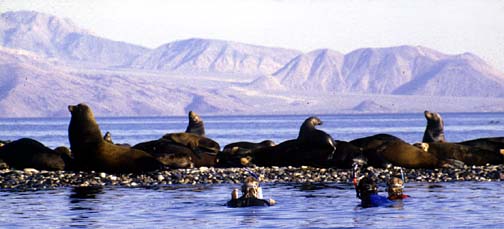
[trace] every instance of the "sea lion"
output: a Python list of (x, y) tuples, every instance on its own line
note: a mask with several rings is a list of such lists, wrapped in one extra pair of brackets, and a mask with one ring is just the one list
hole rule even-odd
[[(143, 142), (133, 146), (132, 148), (137, 149), (144, 151), (148, 153), (156, 158), (166, 166), (174, 169), (181, 168), (191, 168), (195, 166), (199, 167), (200, 166), (212, 164), (215, 159), (215, 156), (212, 160), (210, 155), (203, 154), (199, 157), (196, 157), (192, 150), (187, 147), (171, 142), (165, 139), (156, 140), (145, 142)], [(211, 162), (207, 162), (208, 159)]]
[(45, 146), (41, 143), (33, 139), (27, 138), (23, 138), (6, 144), (0, 148), (0, 156), (9, 166), (17, 169), (32, 168), (40, 170), (64, 170), (66, 165), (70, 160), (70, 156), (51, 149)]
[(500, 153), (503, 148), (504, 150), (504, 137), (491, 137), (489, 138), (482, 138), (464, 141), (457, 144), (459, 144), (473, 147), (477, 147), (483, 149), (497, 153)]
[(244, 141), (240, 142), (231, 143), (225, 146), (223, 150), (217, 154), (217, 162), (218, 160), (217, 166), (222, 167), (244, 167), (242, 166), (249, 167), (254, 165), (251, 162), (253, 158), (252, 151), (258, 149), (265, 147), (271, 147), (276, 144), (270, 140), (266, 140), (259, 143), (249, 142)]
[(300, 145), (304, 148), (315, 148), (323, 150), (324, 149), (331, 151), (328, 156), (328, 160), (332, 158), (335, 151), (336, 151), (336, 147), (334, 143), (334, 139), (328, 134), (323, 131), (316, 129), (315, 126), (323, 124), (321, 120), (317, 117), (313, 116), (305, 120), (300, 128), (299, 134), (297, 139)]
[(114, 144), (112, 140), (111, 133), (108, 131), (107, 131), (104, 136), (103, 138), (106, 142)]
[(331, 166), (339, 168), (345, 168), (347, 169), (352, 168), (353, 162), (354, 164), (354, 159), (358, 159), (365, 160), (362, 148), (357, 147), (350, 143), (345, 141), (336, 140), (334, 141), (336, 148), (336, 152), (335, 150), (334, 155), (330, 162)]
[(442, 118), (441, 115), (435, 112), (430, 112), (426, 110), (425, 112), (424, 110), (424, 115), (427, 121), (427, 125), (424, 134), (422, 142), (430, 143), (431, 142), (446, 142), (445, 136), (444, 133), (444, 123)]
[(259, 166), (300, 166), (305, 165), (319, 167), (332, 167), (332, 161), (336, 148), (334, 141), (331, 136), (322, 131), (314, 127), (323, 123), (316, 117), (310, 117), (304, 121), (300, 128), (300, 131), (297, 139), (287, 140), (275, 146), (256, 149), (252, 151), (253, 158), (252, 162)]
[(460, 161), (467, 165), (473, 165), (500, 164), (504, 163), (504, 156), (499, 152), (487, 150), (482, 148), (453, 143), (439, 142), (433, 142), (431, 143), (422, 143), (424, 144), (428, 144), (427, 151), (428, 152), (445, 161), (451, 160), (451, 159), (455, 160)]
[(409, 144), (397, 137), (386, 134), (378, 134), (372, 136), (356, 139), (349, 142), (355, 145), (362, 148), (368, 164), (377, 167), (386, 167), (388, 163), (398, 166), (410, 168), (435, 168), (442, 167), (444, 161), (440, 160), (436, 155)]
[(127, 148), (131, 148), (131, 145), (126, 143), (119, 143), (121, 144), (115, 143), (113, 142), (111, 134), (109, 131), (107, 131), (104, 136), (103, 138), (106, 142), (120, 146), (127, 147)]
[(169, 134), (165, 134), (162, 138), (174, 143), (182, 145), (190, 148), (194, 152), (198, 153), (203, 151), (209, 153), (216, 155), (220, 150), (220, 145), (215, 141), (211, 139), (201, 136), (195, 134), (187, 133), (171, 133)]
[(74, 105), (67, 106), (71, 114), (71, 118), (69, 126), (69, 138), (70, 146), (77, 167), (82, 170), (94, 170), (112, 172), (140, 172), (157, 170), (162, 168), (162, 164), (149, 154), (143, 151), (115, 145), (105, 141), (102, 136), (100, 129), (95, 119), (91, 108), (85, 104)]
[(205, 130), (203, 121), (200, 117), (199, 115), (192, 111), (191, 110), (188, 114), (188, 116), (189, 122), (185, 132), (194, 134), (205, 137)]

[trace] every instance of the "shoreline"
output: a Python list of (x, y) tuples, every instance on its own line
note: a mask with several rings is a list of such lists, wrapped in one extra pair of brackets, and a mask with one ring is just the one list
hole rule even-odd
[[(0, 191), (29, 191), (48, 190), (65, 187), (105, 187), (109, 186), (126, 187), (151, 187), (182, 184), (188, 185), (207, 184), (234, 184), (241, 183), (249, 174), (244, 168), (215, 168), (199, 167), (201, 168), (164, 170), (139, 174), (109, 174), (102, 172), (40, 171), (33, 169), (16, 170), (6, 169), (0, 170)], [(352, 169), (318, 168), (305, 166), (297, 167), (274, 167), (264, 167), (248, 168), (261, 177), (261, 183), (352, 183)], [(403, 169), (405, 179), (405, 183), (412, 182), (425, 182), (432, 183), (466, 181), (474, 181), (487, 182), (504, 180), (504, 165), (488, 165), (486, 166), (466, 166), (462, 168), (416, 169)], [(393, 168), (387, 169), (368, 167), (366, 170), (375, 174), (379, 183), (385, 183), (390, 176), (400, 176), (399, 170)]]

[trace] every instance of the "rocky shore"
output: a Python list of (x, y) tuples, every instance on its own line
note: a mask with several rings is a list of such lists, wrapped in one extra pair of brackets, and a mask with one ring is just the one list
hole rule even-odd
[[(200, 168), (157, 171), (143, 174), (109, 174), (102, 172), (80, 172), (58, 171), (39, 171), (34, 169), (14, 170), (6, 168), (0, 171), (0, 189), (4, 191), (23, 191), (53, 189), (60, 187), (112, 186), (131, 187), (148, 187), (178, 184), (209, 184), (232, 183), (241, 183), (249, 174), (244, 168), (212, 168), (202, 167)], [(317, 168), (304, 166), (300, 167), (288, 167), (261, 167), (253, 168), (249, 170), (260, 176), (263, 183), (327, 183), (331, 182), (342, 183), (350, 183), (352, 179), (352, 169)], [(466, 181), (504, 181), (504, 165), (473, 166), (456, 169), (403, 169), (406, 182), (443, 182)], [(400, 176), (400, 171), (396, 168), (385, 169), (368, 167), (365, 171), (374, 173), (378, 177), (379, 182), (383, 182), (391, 176)]]

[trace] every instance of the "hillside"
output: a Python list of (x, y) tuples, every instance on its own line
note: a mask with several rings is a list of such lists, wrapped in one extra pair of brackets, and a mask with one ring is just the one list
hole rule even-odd
[(422, 46), (402, 46), (382, 48), (363, 48), (345, 54), (329, 49), (320, 49), (305, 53), (294, 50), (246, 44), (222, 40), (200, 39), (196, 38), (168, 43), (152, 50), (135, 45), (102, 38), (76, 26), (69, 20), (41, 13), (21, 11), (3, 13), (0, 18), (0, 117), (39, 117), (68, 116), (67, 105), (83, 102), (90, 104), (98, 116), (140, 116), (185, 115), (190, 109), (205, 115), (270, 114), (320, 114), (346, 112), (370, 113), (393, 112), (421, 112), (425, 110), (435, 110), (441, 112), (453, 112), (502, 111), (504, 104), (504, 74), (471, 53), (448, 55)]

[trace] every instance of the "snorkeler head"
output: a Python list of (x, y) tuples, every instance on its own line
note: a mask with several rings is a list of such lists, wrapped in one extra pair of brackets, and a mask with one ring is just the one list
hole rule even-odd
[(358, 195), (359, 198), (367, 196), (378, 193), (377, 187), (376, 183), (374, 179), (370, 177), (363, 177), (359, 182), (357, 187)]
[(404, 183), (402, 179), (396, 177), (392, 177), (392, 178), (388, 180), (387, 185), (387, 189), (388, 195), (389, 197), (396, 196), (402, 196), (403, 194), (403, 187)]
[(245, 181), (242, 186), (242, 194), (249, 198), (252, 197), (259, 198), (259, 181), (255, 178), (250, 176), (246, 178)]

